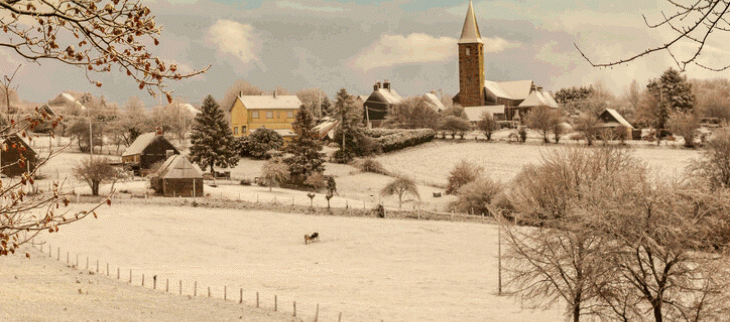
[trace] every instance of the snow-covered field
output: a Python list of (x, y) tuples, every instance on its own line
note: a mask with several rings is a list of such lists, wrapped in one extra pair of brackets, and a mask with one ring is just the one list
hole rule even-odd
[[(561, 321), (560, 310), (542, 311), (524, 310), (510, 298), (497, 296), (497, 230), (495, 226), (463, 223), (299, 215), (265, 212), (173, 207), (116, 205), (98, 212), (99, 219), (90, 219), (62, 228), (60, 232), (42, 237), (53, 246), (80, 256), (82, 264), (86, 257), (111, 265), (113, 271), (120, 265), (124, 276), (132, 268), (138, 284), (140, 274), (184, 282), (184, 293), (192, 294), (193, 281), (198, 281), (198, 296), (210, 285), (214, 296), (221, 297), (224, 285), (234, 294), (243, 287), (245, 302), (253, 303), (256, 291), (261, 293), (262, 305), (273, 307), (273, 297), (277, 294), (280, 309), (291, 310), (291, 301), (297, 301), (298, 315), (307, 320), (313, 318), (315, 305), (320, 303), (320, 321), (336, 321), (340, 311), (344, 321), (504, 321)], [(304, 246), (303, 234), (319, 231), (321, 242)]]
[[(563, 149), (574, 144), (537, 144), (529, 141), (525, 144), (498, 142), (487, 143), (468, 140), (462, 141), (436, 140), (425, 144), (394, 153), (385, 154), (376, 158), (388, 170), (394, 173), (408, 176), (421, 183), (445, 186), (447, 182), (447, 178), (454, 165), (461, 160), (466, 160), (483, 167), (487, 175), (496, 180), (506, 182), (510, 180), (527, 164), (539, 164), (543, 156), (556, 149)], [(698, 158), (701, 153), (697, 150), (690, 150), (673, 147), (658, 147), (648, 144), (643, 144), (634, 147), (634, 155), (641, 160), (645, 161), (650, 169), (662, 175), (681, 175), (687, 165), (694, 159)]]

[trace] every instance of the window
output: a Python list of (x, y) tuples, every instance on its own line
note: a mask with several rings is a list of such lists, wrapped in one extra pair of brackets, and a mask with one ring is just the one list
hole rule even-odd
[(246, 126), (241, 126), (241, 134), (245, 135), (247, 134), (246, 131)]
[(234, 127), (233, 129), (233, 133), (234, 135), (238, 135), (238, 127)]
[(267, 111), (266, 113), (266, 117), (267, 119), (271, 119), (275, 118), (273, 116), (273, 112), (271, 111)]
[(469, 56), (470, 54), (470, 48), (466, 48), (466, 55)]
[(287, 114), (287, 118), (294, 118), (294, 112), (292, 111), (288, 111)]
[(259, 112), (257, 111), (252, 111), (251, 114), (251, 118), (255, 119), (259, 118)]

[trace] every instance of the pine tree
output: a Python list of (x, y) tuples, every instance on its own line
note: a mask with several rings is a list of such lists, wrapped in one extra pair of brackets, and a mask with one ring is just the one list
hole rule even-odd
[(653, 118), (653, 122), (657, 129), (664, 129), (671, 113), (676, 111), (685, 112), (689, 112), (693, 109), (695, 98), (692, 92), (691, 85), (677, 70), (670, 68), (661, 75), (660, 79), (651, 80), (647, 86), (648, 95), (652, 96), (653, 99), (645, 105), (642, 111), (645, 118), (649, 119)]
[(338, 163), (347, 163), (357, 156), (365, 156), (373, 153), (375, 148), (374, 143), (365, 135), (364, 130), (360, 125), (362, 122), (362, 110), (358, 108), (352, 96), (351, 97), (343, 87), (338, 93), (334, 107), (334, 119), (340, 122), (335, 132), (334, 141), (340, 146), (340, 150), (335, 153), (334, 158)]
[(205, 171), (209, 166), (211, 174), (214, 174), (214, 166), (221, 167), (233, 167), (238, 164), (239, 158), (235, 148), (235, 141), (223, 112), (210, 94), (204, 99), (200, 114), (196, 115), (191, 136), (190, 158), (191, 162), (197, 163)]
[(322, 150), (322, 144), (318, 139), (316, 133), (311, 129), (315, 126), (313, 115), (308, 109), (301, 107), (297, 113), (295, 122), (292, 124), (294, 132), (298, 135), (287, 146), (286, 151), (294, 155), (283, 161), (288, 165), (291, 179), (294, 184), (303, 184), (307, 177), (315, 173), (320, 173), (324, 172), (324, 154), (319, 152)]

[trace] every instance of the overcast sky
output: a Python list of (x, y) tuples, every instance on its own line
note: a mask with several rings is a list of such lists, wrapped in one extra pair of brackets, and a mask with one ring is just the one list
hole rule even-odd
[[(266, 91), (282, 86), (292, 92), (305, 88), (320, 87), (332, 96), (343, 87), (353, 94), (369, 95), (374, 82), (387, 79), (402, 96), (418, 95), (436, 89), (452, 95), (458, 93), (457, 45), (469, 1), (440, 1), (408, 0), (381, 1), (367, 0), (330, 1), (312, 0), (263, 0), (249, 1), (227, 0), (143, 0), (157, 17), (156, 22), (164, 26), (160, 44), (153, 52), (177, 63), (184, 70), (212, 66), (207, 74), (168, 84), (176, 96), (197, 106), (208, 93), (218, 99), (236, 79), (244, 79)], [(591, 57), (599, 61), (615, 60), (665, 41), (668, 33), (645, 28), (641, 13), (651, 20), (659, 20), (661, 0), (635, 0), (631, 1), (579, 0), (475, 0), (474, 7), (481, 33), (485, 40), (485, 75), (488, 80), (501, 81), (531, 79), (548, 90), (556, 91), (563, 87), (589, 85), (600, 79), (614, 92), (621, 93), (634, 78), (644, 85), (648, 79), (657, 77), (673, 63), (668, 55), (660, 54), (607, 70), (592, 68), (572, 45), (577, 44)], [(9, 73), (19, 62), (24, 64), (15, 80), (22, 99), (43, 103), (64, 90), (87, 91), (122, 104), (132, 95), (140, 96), (150, 105), (156, 102), (122, 74), (99, 76), (105, 86), (98, 89), (87, 81), (82, 70), (51, 61), (42, 61), (40, 66), (25, 62), (7, 49), (0, 49), (0, 62), (4, 73)], [(705, 52), (704, 58), (713, 62), (730, 57), (718, 38)], [(691, 67), (686, 74), (691, 78), (724, 77), (725, 73), (714, 73)]]

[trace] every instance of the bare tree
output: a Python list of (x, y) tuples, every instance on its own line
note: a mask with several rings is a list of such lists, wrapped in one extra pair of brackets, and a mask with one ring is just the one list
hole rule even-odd
[[(713, 0), (693, 1), (688, 3), (666, 0), (665, 2), (674, 8), (667, 14), (663, 10), (658, 20), (650, 21), (646, 16), (642, 16), (647, 27), (651, 29), (666, 30), (673, 33), (673, 36), (664, 43), (655, 47), (648, 48), (642, 52), (635, 54), (631, 54), (626, 58), (604, 63), (594, 63), (575, 43), (574, 45), (583, 57), (594, 67), (609, 67), (622, 64), (659, 52), (667, 52), (672, 58), (680, 71), (684, 71), (688, 64), (693, 64), (714, 71), (721, 71), (730, 68), (730, 64), (711, 66), (699, 58), (705, 48), (708, 41), (712, 41), (713, 37), (721, 37), (725, 32), (730, 31), (730, 24), (725, 16), (730, 10), (730, 2), (723, 0)], [(688, 48), (689, 53), (680, 58), (677, 52)]]
[(403, 177), (399, 177), (387, 185), (382, 189), (380, 193), (382, 197), (393, 195), (398, 195), (399, 205), (399, 209), (402, 207), (403, 197), (407, 195), (410, 195), (419, 199), (420, 201), (420, 196), (418, 192), (418, 189), (414, 182), (411, 179)]
[(240, 95), (259, 95), (263, 93), (263, 91), (257, 87), (251, 84), (247, 81), (242, 79), (238, 79), (226, 90), (221, 101), (221, 107), (226, 113), (230, 113), (230, 109), (231, 109), (236, 99)]
[(714, 138), (710, 140), (707, 144), (706, 150), (702, 152), (701, 158), (689, 164), (688, 169), (693, 177), (698, 180), (704, 182), (706, 186), (713, 190), (724, 189), (730, 188), (730, 129), (724, 127), (717, 130)]
[(273, 186), (289, 180), (289, 171), (287, 165), (282, 162), (278, 159), (272, 159), (267, 161), (262, 168), (262, 177), (263, 179), (269, 187), (269, 191), (272, 191)]
[(482, 131), (485, 135), (488, 141), (490, 141), (492, 136), (493, 132), (497, 130), (498, 126), (491, 113), (485, 111), (482, 114), (480, 120), (477, 124), (477, 128)]
[(697, 135), (697, 131), (700, 126), (700, 120), (694, 112), (681, 112), (677, 111), (670, 114), (670, 116), (667, 125), (669, 129), (673, 134), (681, 136), (684, 140), (684, 146), (688, 148), (693, 148), (695, 145), (694, 140)]
[(98, 196), (101, 183), (111, 182), (116, 180), (118, 175), (118, 171), (110, 165), (109, 160), (101, 157), (81, 161), (73, 170), (75, 177), (87, 183), (91, 189), (92, 196)]
[(156, 88), (167, 96), (168, 101), (172, 101), (171, 93), (164, 89), (163, 80), (187, 78), (205, 72), (210, 67), (189, 73), (180, 73), (176, 65), (167, 63), (148, 52), (147, 47), (149, 43), (159, 44), (158, 36), (162, 28), (155, 23), (151, 10), (138, 1), (124, 1), (112, 0), (103, 5), (95, 1), (85, 1), (63, 0), (53, 2), (32, 0), (14, 0), (0, 2), (0, 6), (9, 16), (0, 19), (0, 25), (7, 36), (0, 42), (0, 46), (11, 49), (29, 61), (36, 62), (43, 59), (51, 59), (83, 68), (89, 81), (101, 87), (101, 82), (92, 80), (88, 72), (109, 72), (113, 67), (117, 67), (138, 83), (140, 89), (146, 88), (151, 95), (156, 94), (152, 88)]
[(529, 127), (536, 130), (540, 131), (543, 135), (543, 140), (545, 144), (550, 142), (548, 135), (558, 121), (555, 111), (549, 107), (535, 107), (527, 114), (526, 121)]
[(445, 193), (450, 194), (456, 194), (459, 189), (463, 186), (480, 178), (484, 172), (484, 168), (475, 164), (473, 164), (465, 160), (458, 162), (450, 172), (448, 179), (448, 182)]

